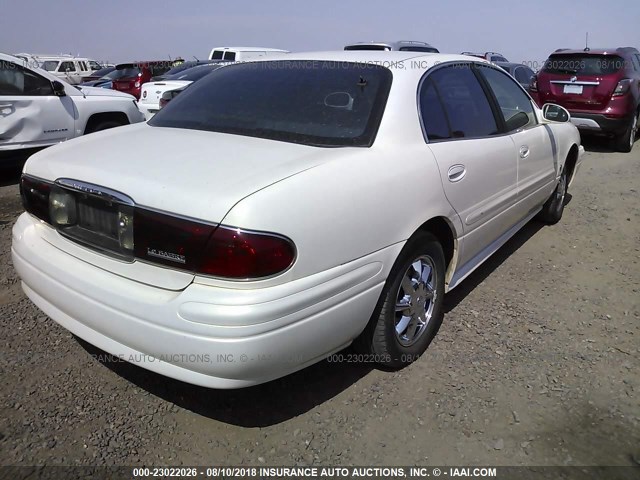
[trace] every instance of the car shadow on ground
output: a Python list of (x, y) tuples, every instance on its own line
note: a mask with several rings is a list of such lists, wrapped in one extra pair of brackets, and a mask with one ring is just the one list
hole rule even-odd
[(608, 138), (604, 137), (589, 135), (581, 135), (581, 143), (587, 152), (602, 153), (618, 153), (618, 151), (613, 147), (612, 140)]
[[(111, 356), (82, 340), (76, 337), (81, 346), (104, 366), (123, 378), (154, 395), (200, 415), (223, 422), (244, 427), (265, 427), (280, 423), (305, 413), (336, 396), (363, 378), (375, 368), (376, 364), (323, 361), (288, 376), (258, 386), (235, 390), (217, 390), (195, 386), (165, 377)], [(542, 228), (544, 224), (534, 220), (524, 227), (459, 286), (445, 297), (445, 313), (456, 307), (469, 293)], [(342, 356), (354, 353), (350, 346)]]
[(233, 390), (219, 390), (195, 386), (154, 373), (135, 365), (110, 356), (92, 345), (76, 337), (80, 345), (103, 365), (121, 377), (154, 395), (185, 409), (211, 419), (243, 427), (264, 427), (278, 424), (305, 413), (342, 392), (368, 374), (374, 368), (372, 364), (333, 362), (325, 360), (285, 377), (257, 386)]
[[(497, 251), (473, 272), (457, 287), (446, 295), (444, 301), (445, 314), (456, 308), (459, 303), (480, 284), (515, 252), (546, 225), (535, 219), (534, 219), (529, 222)], [(571, 198), (568, 193), (565, 201), (565, 205), (569, 203)]]
[(15, 185), (19, 183), (22, 169), (22, 165), (14, 167), (0, 167), (0, 187)]

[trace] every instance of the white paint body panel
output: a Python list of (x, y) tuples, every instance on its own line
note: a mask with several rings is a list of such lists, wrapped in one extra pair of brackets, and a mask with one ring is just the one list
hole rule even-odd
[(140, 110), (148, 121), (159, 111), (160, 107), (159, 103), (163, 93), (172, 90), (184, 87), (192, 83), (191, 81), (175, 80), (165, 80), (167, 81), (152, 82), (144, 83), (141, 88), (141, 95), (138, 104)]

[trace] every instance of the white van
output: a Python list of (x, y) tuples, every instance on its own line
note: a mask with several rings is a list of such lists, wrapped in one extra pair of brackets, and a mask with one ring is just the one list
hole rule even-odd
[(242, 61), (252, 60), (264, 57), (289, 53), (291, 53), (286, 50), (258, 47), (217, 47), (212, 49), (209, 56), (209, 60)]

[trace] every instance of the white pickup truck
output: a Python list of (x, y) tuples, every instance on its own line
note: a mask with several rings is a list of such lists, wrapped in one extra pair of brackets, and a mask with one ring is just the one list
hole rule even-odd
[(32, 150), (48, 146), (89, 133), (114, 127), (143, 121), (144, 117), (140, 111), (133, 96), (112, 90), (88, 87), (75, 87), (41, 69), (28, 66), (26, 62), (18, 58), (0, 53), (0, 166), (26, 154)]

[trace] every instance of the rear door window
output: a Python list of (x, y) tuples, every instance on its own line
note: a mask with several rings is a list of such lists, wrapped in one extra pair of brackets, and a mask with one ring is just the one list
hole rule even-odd
[(215, 50), (212, 55), (211, 59), (215, 60), (219, 60), (223, 59), (224, 51), (220, 50)]
[(438, 93), (432, 80), (428, 77), (422, 85), (420, 95), (420, 111), (424, 128), (429, 140), (434, 141), (451, 138), (450, 128), (447, 116)]
[(474, 73), (470, 64), (459, 64), (438, 69), (429, 76), (440, 94), (451, 128), (451, 137), (456, 138), (474, 138), (495, 135), (499, 133), (498, 126), (489, 101)]
[(75, 62), (69, 61), (64, 61), (66, 62), (61, 62), (60, 66), (58, 70), (60, 72), (67, 72), (67, 71), (71, 72), (75, 72), (76, 70), (74, 63)]
[(236, 59), (236, 53), (231, 51), (227, 51), (224, 55), (224, 60), (229, 61), (235, 61)]

